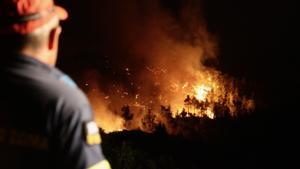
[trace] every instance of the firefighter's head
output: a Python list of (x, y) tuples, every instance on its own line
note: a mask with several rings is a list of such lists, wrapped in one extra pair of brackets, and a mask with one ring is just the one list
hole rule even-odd
[(65, 20), (68, 15), (66, 11), (62, 8), (58, 6), (55, 6), (53, 0), (1, 0), (0, 5), (0, 46), (2, 51), (18, 53), (28, 56), (34, 57), (39, 60), (47, 64), (51, 65), (55, 65), (57, 56), (59, 36), (61, 32), (61, 28), (59, 24), (59, 20)]

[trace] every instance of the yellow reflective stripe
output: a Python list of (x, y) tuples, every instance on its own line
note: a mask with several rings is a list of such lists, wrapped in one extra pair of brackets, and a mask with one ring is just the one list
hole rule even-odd
[(96, 133), (98, 134), (88, 135), (87, 134), (86, 142), (87, 140), (87, 144), (92, 145), (101, 144), (101, 139), (100, 134)]
[(89, 169), (111, 169), (109, 162), (106, 160), (104, 160), (88, 168)]

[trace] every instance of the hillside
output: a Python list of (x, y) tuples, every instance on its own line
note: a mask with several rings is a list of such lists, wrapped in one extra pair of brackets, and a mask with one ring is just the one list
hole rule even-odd
[(158, 127), (154, 133), (146, 133), (139, 131), (125, 131), (106, 134), (102, 133), (103, 141), (103, 149), (104, 153), (112, 165), (113, 169), (198, 169), (207, 168), (211, 169), (218, 168), (243, 169), (266, 168), (273, 168), (282, 163), (279, 144), (280, 139), (275, 139), (274, 126), (275, 128), (275, 119), (265, 116), (255, 114), (250, 117), (244, 119), (234, 120), (222, 119), (216, 120), (212, 120), (208, 123), (209, 127), (206, 133), (191, 133), (190, 137), (182, 136), (171, 136), (167, 134), (163, 126)]

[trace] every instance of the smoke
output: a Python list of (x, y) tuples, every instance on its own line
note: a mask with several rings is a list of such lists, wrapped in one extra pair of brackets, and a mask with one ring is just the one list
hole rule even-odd
[(104, 98), (106, 98), (104, 93), (100, 90), (101, 86), (98, 85), (101, 84), (97, 82), (101, 81), (101, 79), (98, 73), (95, 71), (90, 70), (90, 71), (85, 72), (85, 81), (86, 83), (84, 84), (88, 90), (88, 96), (91, 102), (93, 110), (95, 113), (95, 120), (97, 124), (101, 124), (101, 128), (106, 132), (120, 131), (124, 128), (123, 125), (124, 121), (121, 117), (114, 114), (107, 106), (110, 103)]
[[(216, 103), (222, 102), (222, 105), (227, 105), (229, 113), (234, 114), (236, 110), (235, 101), (240, 100), (246, 109), (252, 109), (254, 104), (252, 101), (240, 96), (232, 81), (225, 79), (221, 73), (204, 65), (204, 61), (216, 59), (217, 53), (217, 44), (215, 39), (207, 30), (202, 14), (201, 7), (202, 3), (198, 0), (178, 0), (174, 1), (164, 0), (135, 0), (130, 1), (112, 1), (105, 4), (112, 8), (114, 12), (118, 11), (118, 13), (110, 14), (113, 21), (108, 22), (115, 26), (111, 32), (114, 37), (118, 36), (118, 41), (108, 43), (114, 48), (105, 59), (106, 73), (102, 79), (98, 70), (88, 70), (85, 77), (89, 89), (88, 94), (94, 108), (99, 125), (107, 132), (125, 129), (131, 130), (138, 129), (151, 132), (159, 125), (164, 125), (169, 133), (178, 133), (174, 126), (183, 122), (174, 121), (175, 117), (198, 116), (215, 116), (211, 115)], [(189, 114), (189, 109), (187, 115), (180, 114), (186, 106), (184, 101), (187, 95), (193, 95), (194, 87), (199, 84), (203, 85), (205, 89), (199, 88), (207, 93), (202, 94), (206, 101), (196, 106), (200, 113)], [(204, 104), (212, 101), (213, 107)]]

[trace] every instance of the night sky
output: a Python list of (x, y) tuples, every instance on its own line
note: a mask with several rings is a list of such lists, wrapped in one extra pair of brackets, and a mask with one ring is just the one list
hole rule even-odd
[[(224, 73), (236, 78), (241, 78), (254, 85), (253, 91), (258, 95), (258, 101), (269, 109), (274, 110), (290, 108), (293, 109), (292, 103), (296, 102), (294, 98), (298, 97), (299, 78), (298, 71), (299, 67), (296, 48), (297, 40), (295, 35), (296, 13), (296, 5), (288, 1), (281, 1), (247, 2), (236, 0), (219, 1), (215, 0), (194, 1), (201, 11), (201, 18), (203, 18), (206, 24), (208, 32), (217, 39), (218, 47), (217, 59), (206, 59), (205, 64), (216, 68)], [(143, 14), (147, 15), (149, 1), (145, 0), (141, 1), (107, 0), (101, 0), (77, 1), (73, 0), (67, 1), (59, 0), (58, 3), (68, 9), (70, 16), (69, 20), (63, 23), (63, 33), (61, 39), (60, 57), (58, 67), (72, 76), (80, 86), (84, 86), (83, 71), (90, 69), (96, 69), (100, 75), (103, 83), (111, 81), (122, 81), (122, 77), (114, 76), (112, 72), (116, 71), (125, 64), (138, 67), (135, 58), (131, 58), (131, 50), (130, 41), (134, 41), (137, 37), (130, 39), (129, 35), (143, 29)], [(161, 9), (166, 11), (180, 23), (186, 23), (177, 15), (185, 2), (184, 0), (160, 0)], [(139, 15), (134, 15), (131, 10), (131, 4), (138, 4)], [(132, 27), (127, 25), (138, 25), (142, 29)], [(144, 60), (138, 60), (140, 63)]]

